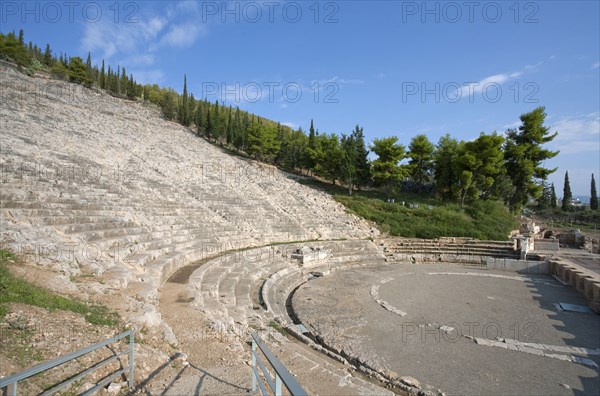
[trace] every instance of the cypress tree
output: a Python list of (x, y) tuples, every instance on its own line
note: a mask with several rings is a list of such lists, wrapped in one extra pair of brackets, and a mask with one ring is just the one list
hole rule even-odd
[(212, 121), (213, 123), (213, 131), (212, 133), (217, 140), (222, 136), (221, 131), (221, 126), (219, 110), (219, 104), (218, 99), (215, 103), (214, 109), (214, 113)]
[(88, 50), (88, 53), (85, 66), (86, 67), (86, 71), (90, 79), (93, 80), (93, 71), (91, 58), (91, 54)]
[(557, 208), (557, 198), (554, 183), (552, 183), (551, 186), (551, 198), (550, 207), (553, 208)]
[(118, 67), (116, 75), (116, 83), (117, 83), (116, 87), (116, 91), (117, 95), (120, 95), (121, 91), (121, 88), (120, 81), (119, 77), (121, 73), (120, 65), (118, 65)]
[(197, 129), (198, 135), (205, 128), (204, 119), (203, 101), (199, 99), (196, 111), (196, 116), (195, 121)]
[(569, 181), (568, 170), (565, 174), (564, 185), (563, 194), (562, 209), (563, 211), (567, 211), (571, 209), (572, 194)]
[(240, 116), (240, 112), (239, 107), (236, 107), (236, 110), (234, 120), (234, 129), (233, 133), (234, 137), (234, 144), (237, 149), (241, 149), (243, 145), (244, 136), (242, 128), (243, 128), (242, 123)]
[(187, 126), (189, 125), (189, 109), (188, 104), (187, 81), (187, 77), (185, 73), (184, 76), (184, 88), (183, 90), (181, 106), (178, 113), (179, 117), (179, 121), (182, 125)]
[(590, 208), (593, 210), (598, 210), (599, 205), (598, 201), (598, 197), (595, 180), (594, 175), (595, 174), (592, 174), (591, 183), (591, 189)]
[(233, 127), (232, 108), (230, 104), (229, 109), (229, 110), (227, 126), (226, 140), (227, 144), (232, 144), (234, 139), (233, 134)]
[(315, 149), (316, 147), (316, 145), (315, 132), (313, 119), (311, 119), (311, 122), (309, 130), (309, 146), (311, 149)]
[(103, 59), (100, 74), (100, 81), (99, 81), (101, 90), (106, 88), (106, 81), (105, 68), (105, 64)]
[(43, 62), (46, 66), (51, 67), (52, 65), (52, 54), (49, 43), (48, 45), (47, 43), (46, 48), (43, 57)]
[(356, 185), (360, 191), (360, 186), (365, 186), (370, 183), (371, 175), (371, 171), (369, 162), (368, 157), (369, 152), (364, 141), (363, 128), (356, 125), (355, 129), (352, 133), (356, 148)]
[(214, 128), (212, 119), (211, 115), (210, 104), (207, 109), (206, 129), (206, 136), (209, 140), (211, 138), (214, 132)]

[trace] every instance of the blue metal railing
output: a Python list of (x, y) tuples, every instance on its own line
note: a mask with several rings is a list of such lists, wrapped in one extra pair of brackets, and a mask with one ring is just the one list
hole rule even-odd
[[(284, 384), (292, 396), (296, 396), (307, 395), (307, 393), (284, 366), (267, 347), (256, 333), (252, 333), (252, 392), (256, 392), (258, 386), (263, 396), (268, 394), (264, 384), (260, 377), (257, 366), (261, 369), (267, 383), (276, 396), (282, 396), (282, 382)], [(275, 378), (274, 383), (272, 377), (262, 361), (257, 350), (257, 346), (275, 371)]]
[(17, 383), (30, 377), (58, 366), (108, 345), (119, 341), (124, 338), (129, 337), (129, 345), (128, 349), (117, 353), (105, 359), (83, 371), (54, 386), (43, 393), (43, 396), (50, 395), (62, 389), (93, 371), (102, 367), (124, 355), (128, 354), (128, 366), (114, 372), (103, 379), (92, 388), (86, 391), (83, 395), (91, 395), (120, 375), (128, 371), (128, 378), (129, 388), (133, 390), (134, 382), (134, 331), (130, 330), (114, 337), (69, 354), (38, 365), (29, 369), (5, 378), (0, 379), (0, 389), (6, 389), (5, 392), (12, 396), (17, 396)]

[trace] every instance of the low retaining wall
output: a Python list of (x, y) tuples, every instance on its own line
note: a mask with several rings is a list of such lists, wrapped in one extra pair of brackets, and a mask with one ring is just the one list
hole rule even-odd
[(486, 266), (486, 257), (482, 255), (470, 254), (459, 254), (437, 253), (406, 253), (393, 253), (392, 257), (394, 261), (404, 263), (424, 263), (428, 264), (433, 263), (456, 263), (465, 265), (482, 266)]
[(592, 300), (592, 308), (598, 313), (600, 313), (600, 275), (575, 265), (567, 261), (557, 260), (550, 260), (550, 273), (565, 283), (573, 287), (587, 298)]
[(539, 251), (558, 251), (559, 249), (559, 241), (555, 239), (535, 239), (534, 242), (534, 249), (532, 250)]
[(532, 261), (511, 259), (493, 258), (488, 258), (486, 261), (486, 268), (492, 270), (497, 270), (521, 273), (546, 274), (550, 274), (550, 264), (546, 261)]

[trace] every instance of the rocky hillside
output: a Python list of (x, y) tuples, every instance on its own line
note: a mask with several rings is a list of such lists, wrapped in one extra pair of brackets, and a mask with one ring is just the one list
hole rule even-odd
[(320, 239), (375, 237), (378, 232), (361, 219), (345, 213), (343, 207), (325, 194), (299, 184), (289, 175), (265, 165), (231, 156), (177, 124), (163, 120), (155, 107), (114, 98), (102, 92), (40, 76), (29, 78), (8, 66), (0, 66), (0, 160), (1, 164), (0, 221), (2, 247), (24, 255), (37, 265), (54, 271), (57, 275), (48, 279), (47, 287), (85, 298), (113, 295), (112, 304), (134, 326), (164, 326), (156, 308), (159, 286), (178, 268), (223, 251), (271, 243)]

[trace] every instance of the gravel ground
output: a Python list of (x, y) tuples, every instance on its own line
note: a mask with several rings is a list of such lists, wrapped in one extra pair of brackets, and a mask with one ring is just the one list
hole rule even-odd
[[(378, 370), (391, 370), (401, 376), (412, 376), (421, 382), (423, 388), (431, 390), (440, 389), (449, 394), (600, 394), (600, 369), (546, 355), (561, 355), (563, 359), (577, 351), (571, 347), (592, 348), (591, 355), (576, 354), (589, 359), (588, 364), (598, 364), (600, 343), (600, 315), (556, 311), (553, 302), (587, 305), (586, 300), (574, 290), (545, 275), (525, 276), (512, 273), (444, 265), (403, 265), (344, 271), (306, 283), (296, 293), (293, 300), (294, 309), (302, 322), (322, 337), (326, 343)], [(489, 340), (506, 339), (499, 347), (480, 344), (470, 337)], [(507, 349), (506, 344), (522, 341), (522, 350)], [(556, 346), (565, 347), (556, 352)]]

